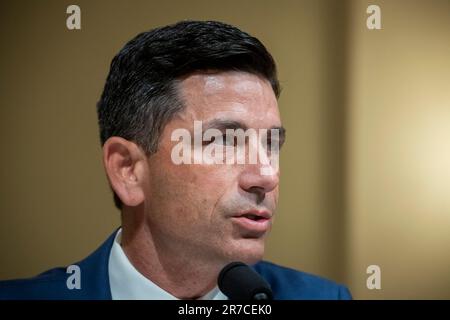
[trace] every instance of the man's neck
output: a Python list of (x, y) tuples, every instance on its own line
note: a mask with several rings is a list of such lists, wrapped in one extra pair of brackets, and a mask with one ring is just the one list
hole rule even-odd
[(139, 224), (139, 227), (131, 223), (124, 223), (122, 227), (122, 238), (121, 245), (128, 259), (139, 272), (144, 276), (149, 279), (161, 288), (179, 299), (196, 299), (206, 294), (216, 286), (217, 282), (217, 276), (221, 266), (213, 267), (211, 261), (200, 261), (184, 250), (177, 250), (173, 252), (172, 248), (168, 248), (157, 241), (149, 229), (145, 224)]

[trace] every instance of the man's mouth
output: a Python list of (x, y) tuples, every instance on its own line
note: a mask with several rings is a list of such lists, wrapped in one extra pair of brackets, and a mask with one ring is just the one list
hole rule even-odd
[(271, 225), (272, 214), (270, 212), (266, 211), (251, 210), (237, 214), (232, 217), (232, 221), (240, 228), (248, 232), (250, 232), (255, 236), (261, 236), (268, 231)]
[(262, 219), (267, 219), (263, 217), (255, 214), (247, 213), (249, 214), (244, 214), (241, 216), (239, 217), (244, 217), (251, 220), (258, 221)]

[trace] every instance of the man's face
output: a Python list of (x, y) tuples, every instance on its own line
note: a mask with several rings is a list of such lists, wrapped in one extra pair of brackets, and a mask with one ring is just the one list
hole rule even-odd
[[(149, 208), (147, 221), (155, 241), (162, 248), (202, 261), (215, 262), (221, 264), (237, 260), (249, 263), (254, 263), (261, 259), (264, 252), (264, 242), (272, 224), (278, 197), (279, 169), (271, 175), (261, 175), (261, 164), (216, 164), (175, 164), (171, 157), (173, 148), (178, 142), (171, 139), (172, 131), (179, 129), (187, 129), (194, 138), (194, 121), (202, 121), (203, 131), (212, 126), (224, 132), (231, 124), (233, 129), (237, 125), (245, 129), (268, 129), (282, 127), (276, 98), (269, 82), (255, 75), (243, 72), (197, 73), (187, 77), (180, 83), (180, 95), (185, 106), (184, 110), (173, 118), (165, 127), (161, 136), (158, 152), (149, 157), (149, 178), (145, 192), (145, 206)], [(235, 148), (231, 145), (224, 148)]]

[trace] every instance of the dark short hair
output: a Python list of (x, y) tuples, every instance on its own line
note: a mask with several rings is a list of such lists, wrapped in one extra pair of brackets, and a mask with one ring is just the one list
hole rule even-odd
[[(136, 143), (149, 155), (157, 151), (160, 135), (166, 123), (177, 113), (183, 110), (183, 104), (178, 95), (177, 84), (179, 79), (194, 72), (211, 70), (220, 71), (243, 71), (258, 75), (269, 81), (276, 96), (279, 96), (280, 90), (274, 59), (259, 40), (233, 26), (215, 21), (183, 21), (175, 24), (154, 29), (140, 34), (128, 42), (112, 60), (108, 77), (100, 100), (97, 105), (97, 111), (102, 146), (109, 137), (118, 136)], [(115, 205), (121, 209), (121, 200), (114, 194)]]

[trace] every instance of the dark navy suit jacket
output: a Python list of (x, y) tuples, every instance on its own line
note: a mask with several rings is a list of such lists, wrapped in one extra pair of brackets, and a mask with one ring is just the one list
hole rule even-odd
[[(37, 299), (56, 299), (60, 300), (69, 299), (112, 299), (111, 295), (108, 271), (108, 265), (110, 252), (115, 236), (114, 232), (98, 249), (85, 259), (75, 264), (80, 267), (81, 288), (68, 289), (67, 281), (71, 274), (66, 272), (66, 268), (56, 268), (45, 272), (33, 278), (4, 281), (0, 282), (0, 299), (16, 299), (20, 300)], [(252, 267), (269, 283), (273, 291), (274, 299), (334, 299), (351, 299), (351, 295), (347, 288), (325, 279), (309, 274), (262, 261)]]

